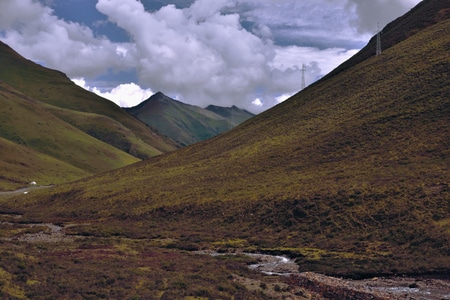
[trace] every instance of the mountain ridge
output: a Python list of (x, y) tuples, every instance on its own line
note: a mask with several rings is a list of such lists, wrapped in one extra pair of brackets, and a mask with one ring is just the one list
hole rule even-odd
[[(193, 105), (187, 104), (171, 98), (165, 95), (161, 92), (157, 92), (148, 99), (136, 106), (129, 108), (125, 108), (126, 111), (159, 132), (178, 142), (180, 145), (185, 146), (210, 138), (225, 132), (255, 115), (240, 109), (236, 107), (228, 108), (221, 108), (217, 107), (215, 112), (212, 106), (203, 108)], [(220, 112), (217, 115), (216, 111)]]
[[(43, 184), (60, 183), (103, 172), (176, 149), (174, 142), (157, 134), (113, 103), (75, 85), (64, 73), (46, 68), (24, 58), (7, 45), (0, 41), (0, 117), (0, 136), (18, 145), (17, 153), (25, 153), (21, 147), (30, 147), (29, 154), (41, 153), (35, 157), (14, 157), (8, 154), (9, 161), (5, 161), (6, 154), (0, 158), (0, 166), (4, 167), (0, 186), (0, 190), (17, 188), (28, 184), (30, 178)], [(9, 166), (12, 160), (19, 170), (23, 165), (36, 166), (25, 175), (15, 171)], [(57, 172), (53, 172), (59, 164), (63, 168)], [(65, 177), (62, 169), (67, 169), (68, 173)], [(10, 149), (14, 145), (4, 146)], [(41, 163), (34, 162), (37, 158)], [(53, 167), (48, 163), (53, 161)]]

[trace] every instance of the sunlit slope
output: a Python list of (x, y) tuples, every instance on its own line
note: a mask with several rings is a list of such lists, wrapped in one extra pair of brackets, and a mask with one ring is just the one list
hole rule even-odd
[(252, 249), (285, 251), (297, 257), (301, 269), (342, 275), (357, 274), (428, 272), (442, 272), (450, 270), (450, 169), (450, 94), (449, 77), (450, 21), (446, 19), (423, 29), (389, 48), (380, 57), (372, 56), (308, 88), (281, 104), (253, 118), (226, 134), (162, 156), (76, 183), (37, 193), (25, 199), (16, 198), (14, 203), (1, 205), (2, 209), (23, 211), (30, 220), (72, 220), (74, 213), (80, 218), (109, 220), (103, 226), (120, 221), (122, 234), (158, 235), (178, 238), (185, 243), (207, 243), (245, 247)]
[[(143, 149), (139, 152), (140, 158), (146, 158), (176, 149), (172, 141), (164, 138), (154, 132), (143, 123), (135, 119), (115, 104), (107, 100), (85, 90), (79, 87), (69, 80), (66, 75), (60, 72), (43, 67), (23, 58), (8, 46), (0, 42), (0, 79), (27, 96), (54, 106), (74, 111), (92, 113), (105, 116), (111, 119), (115, 122), (119, 122), (134, 133), (133, 135), (141, 140), (146, 144), (148, 149)], [(103, 132), (96, 132), (96, 127), (90, 127), (89, 134), (101, 139)], [(79, 125), (79, 122), (74, 122), (75, 127)], [(81, 125), (80, 129), (86, 131)], [(127, 141), (132, 144), (135, 141)], [(125, 151), (128, 149), (120, 149)]]
[(62, 161), (33, 150), (23, 145), (17, 144), (0, 137), (0, 151), (2, 158), (0, 161), (0, 191), (4, 190), (8, 191), (29, 185), (33, 180), (39, 185), (59, 184), (76, 180), (91, 174), (89, 172), (82, 170)]
[[(121, 167), (139, 161), (139, 159), (93, 137), (55, 116), (50, 112), (52, 108), (48, 105), (28, 97), (15, 90), (3, 82), (0, 82), (0, 137), (16, 144), (4, 144), (8, 146), (2, 148), (0, 160), (2, 164), (9, 164), (8, 168), (2, 168), (2, 177), (0, 187), (9, 182), (22, 186), (30, 181), (38, 181), (38, 178), (32, 178), (39, 173), (39, 184), (61, 183), (63, 179), (77, 179), (87, 175), (99, 173)], [(23, 174), (21, 166), (28, 166), (28, 174)], [(57, 172), (53, 172), (56, 168), (60, 168)], [(41, 173), (46, 173), (45, 177)]]
[(154, 147), (146, 143), (136, 135), (133, 131), (126, 127), (121, 123), (104, 115), (100, 114), (82, 112), (50, 106), (48, 106), (48, 110), (54, 115), (68, 123), (78, 128), (84, 132), (97, 139), (117, 148), (138, 158), (146, 158), (161, 154), (161, 151)]

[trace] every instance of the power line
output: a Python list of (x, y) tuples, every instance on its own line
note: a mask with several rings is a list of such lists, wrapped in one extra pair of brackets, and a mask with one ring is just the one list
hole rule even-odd
[(306, 85), (305, 76), (305, 64), (302, 64), (302, 79), (301, 86), (301, 90), (305, 89)]
[(379, 22), (377, 25), (377, 37), (376, 52), (376, 56), (381, 55), (382, 51), (381, 50), (381, 32), (379, 28)]

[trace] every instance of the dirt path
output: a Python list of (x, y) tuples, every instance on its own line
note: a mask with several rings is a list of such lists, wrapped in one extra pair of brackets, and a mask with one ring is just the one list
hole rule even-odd
[(12, 196), (22, 194), (27, 194), (35, 190), (36, 190), (53, 187), (53, 185), (49, 185), (47, 186), (31, 186), (22, 188), (17, 190), (11, 191), (4, 191), (0, 192), (0, 196)]

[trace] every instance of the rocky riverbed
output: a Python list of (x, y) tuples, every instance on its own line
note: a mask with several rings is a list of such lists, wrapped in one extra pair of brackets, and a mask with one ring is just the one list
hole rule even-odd
[[(427, 300), (443, 300), (450, 299), (450, 278), (414, 277), (390, 277), (386, 278), (382, 277), (363, 280), (352, 280), (332, 277), (310, 272), (301, 272), (298, 268), (298, 266), (293, 260), (286, 257), (242, 252), (237, 252), (234, 254), (246, 255), (256, 259), (259, 262), (248, 266), (250, 268), (268, 275), (284, 276), (288, 278), (288, 282), (293, 286), (297, 285), (316, 294), (320, 295), (326, 299), (340, 299), (345, 300), (352, 299), (369, 300), (394, 299)], [(199, 254), (208, 254), (214, 256), (224, 254), (211, 251), (198, 251)]]
[[(362, 300), (369, 299), (375, 300), (384, 299), (450, 300), (450, 277), (441, 278), (421, 277), (403, 277), (375, 278), (364, 280), (352, 280), (337, 278), (299, 270), (295, 261), (286, 257), (238, 251), (234, 253), (220, 253), (213, 251), (202, 250), (195, 253), (214, 256), (225, 255), (245, 255), (254, 259), (255, 263), (249, 265), (249, 268), (270, 276), (282, 276), (290, 287), (290, 290), (295, 290), (296, 286), (304, 291), (310, 291), (312, 295), (319, 295), (312, 298), (308, 297), (284, 294), (284, 299), (358, 299)], [(16, 234), (12, 236), (5, 236), (0, 239), (6, 241), (14, 241), (28, 243), (67, 243), (81, 237), (66, 234), (65, 229), (73, 225), (60, 225), (49, 223), (21, 224), (17, 222), (21, 215), (2, 215), (0, 225), (8, 227)], [(78, 226), (90, 224), (77, 224)]]

